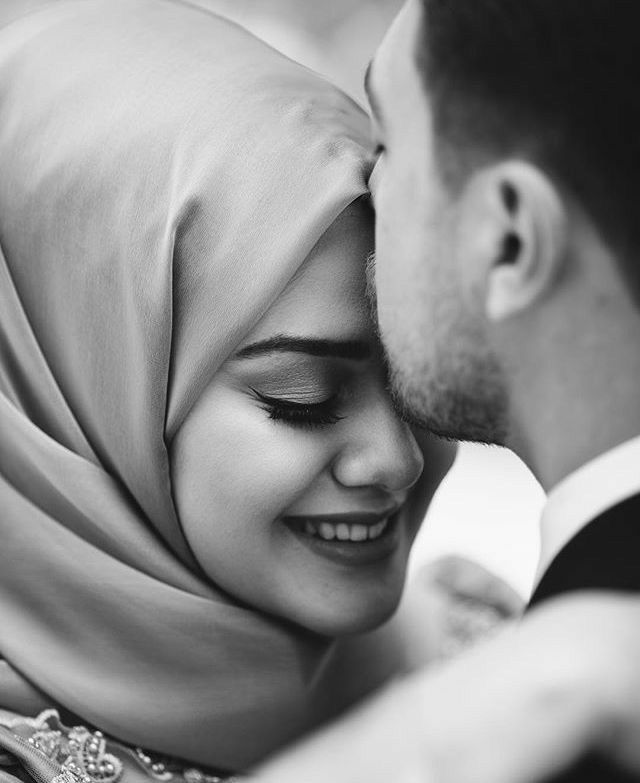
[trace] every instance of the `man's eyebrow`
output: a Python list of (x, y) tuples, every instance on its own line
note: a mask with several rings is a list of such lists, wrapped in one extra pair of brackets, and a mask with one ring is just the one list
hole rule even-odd
[(338, 340), (280, 335), (276, 335), (270, 338), (252, 343), (242, 348), (234, 354), (233, 359), (253, 358), (278, 352), (283, 353), (290, 352), (307, 354), (320, 357), (328, 357), (357, 360), (362, 360), (370, 358), (372, 354), (371, 346), (364, 340)]
[(370, 60), (366, 68), (364, 79), (364, 90), (368, 100), (372, 113), (376, 119), (380, 119), (381, 114), (380, 107), (372, 86), (372, 78), (373, 60)]

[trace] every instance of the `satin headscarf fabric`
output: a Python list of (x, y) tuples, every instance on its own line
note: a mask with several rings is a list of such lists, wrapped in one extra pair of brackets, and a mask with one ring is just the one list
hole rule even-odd
[(367, 117), (337, 89), (227, 21), (177, 0), (57, 0), (0, 25), (0, 658), (0, 708), (37, 702), (38, 692), (119, 739), (197, 762), (234, 769), (244, 768), (300, 731), (317, 687), (324, 646), (318, 640), (236, 604), (202, 576), (182, 534), (172, 500), (168, 443), (212, 376), (280, 294), (323, 233), (350, 203), (365, 193), (369, 162)]

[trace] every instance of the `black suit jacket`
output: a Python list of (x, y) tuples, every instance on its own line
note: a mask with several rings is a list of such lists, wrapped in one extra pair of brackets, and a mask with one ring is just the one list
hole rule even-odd
[[(550, 598), (578, 590), (600, 589), (640, 593), (640, 494), (609, 509), (587, 525), (562, 549), (543, 576), (530, 601), (529, 608), (535, 607)], [(596, 757), (591, 757), (583, 760), (570, 771), (555, 779), (555, 783), (627, 783), (640, 781), (640, 776), (633, 776)]]

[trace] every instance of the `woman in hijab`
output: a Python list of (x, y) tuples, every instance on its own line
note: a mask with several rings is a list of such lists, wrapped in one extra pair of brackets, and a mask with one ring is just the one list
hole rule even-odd
[(353, 669), (351, 690), (334, 688), (341, 638), (375, 628), (391, 615), (400, 599), (409, 550), (433, 491), (450, 463), (450, 450), (432, 444), (424, 458), (409, 430), (393, 413), (365, 297), (365, 260), (371, 249), (372, 229), (366, 194), (368, 128), (365, 115), (337, 90), (228, 22), (178, 0), (60, 0), (5, 19), (0, 32), (0, 724), (0, 778), (54, 783), (114, 783), (140, 779), (206, 781), (247, 767), (335, 712), (369, 684)]

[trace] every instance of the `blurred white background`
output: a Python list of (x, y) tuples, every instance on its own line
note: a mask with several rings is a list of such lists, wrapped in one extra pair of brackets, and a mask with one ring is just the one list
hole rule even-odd
[[(529, 594), (538, 556), (538, 519), (544, 499), (542, 490), (522, 463), (511, 453), (503, 449), (463, 445), (455, 465), (435, 498), (415, 548), (412, 565), (414, 569), (422, 564), (443, 554), (458, 553), (477, 560), (507, 580), (525, 597)], [(364, 70), (386, 29), (402, 4), (401, 0), (242, 0), (190, 0), (235, 20), (289, 56), (325, 75), (363, 104), (364, 100), (362, 85)]]

